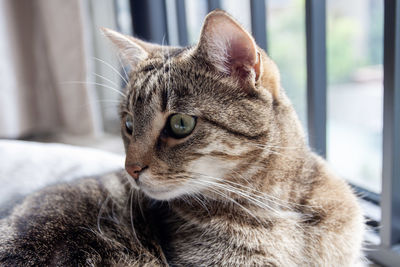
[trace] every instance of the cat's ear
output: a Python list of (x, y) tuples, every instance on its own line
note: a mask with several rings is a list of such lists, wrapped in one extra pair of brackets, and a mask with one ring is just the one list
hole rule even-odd
[(107, 28), (101, 28), (102, 33), (115, 45), (121, 55), (122, 55), (123, 59), (127, 63), (133, 68), (141, 61), (145, 60), (148, 56), (148, 51), (152, 47), (146, 47), (146, 43), (135, 38), (128, 36), (122, 34)]
[(206, 56), (207, 60), (218, 70), (228, 75), (235, 76), (243, 82), (250, 82), (255, 83), (260, 77), (261, 66), (260, 55), (253, 37), (237, 22), (225, 12), (220, 10), (217, 10), (210, 13), (206, 18), (202, 29), (198, 47), (198, 52)]

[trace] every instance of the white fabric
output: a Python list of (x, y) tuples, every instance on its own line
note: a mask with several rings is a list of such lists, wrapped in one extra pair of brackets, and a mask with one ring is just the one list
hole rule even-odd
[(70, 181), (82, 177), (96, 175), (122, 169), (124, 165), (124, 157), (122, 156), (95, 149), (79, 147), (61, 144), (48, 144), (33, 142), (5, 140), (0, 140), (0, 204), (5, 202), (11, 197), (15, 195), (24, 195), (39, 189), (47, 185), (65, 181)]

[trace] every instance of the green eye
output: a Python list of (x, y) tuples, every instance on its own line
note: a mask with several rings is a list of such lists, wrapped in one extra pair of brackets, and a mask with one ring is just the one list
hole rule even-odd
[(168, 124), (171, 136), (178, 139), (183, 138), (189, 135), (193, 130), (196, 124), (196, 118), (192, 116), (184, 114), (175, 114), (169, 117), (169, 119)]
[(125, 121), (125, 125), (126, 129), (129, 134), (132, 134), (133, 128), (133, 121), (131, 116), (129, 115), (127, 115)]

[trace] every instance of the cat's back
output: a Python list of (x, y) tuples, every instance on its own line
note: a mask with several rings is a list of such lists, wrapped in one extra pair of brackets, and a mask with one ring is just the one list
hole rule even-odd
[(65, 266), (88, 265), (92, 266), (107, 265), (131, 266), (140, 265), (162, 265), (162, 254), (158, 246), (153, 233), (139, 210), (147, 205), (136, 190), (131, 188), (122, 173), (112, 173), (101, 177), (93, 178), (87, 178), (70, 183), (51, 186), (26, 197), (6, 209), (0, 222), (0, 266), (31, 266), (60, 265)]

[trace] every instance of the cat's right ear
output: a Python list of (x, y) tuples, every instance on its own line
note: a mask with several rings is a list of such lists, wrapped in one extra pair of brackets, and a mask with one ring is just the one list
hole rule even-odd
[(119, 52), (122, 56), (124, 61), (129, 64), (133, 68), (135, 68), (137, 64), (141, 61), (145, 60), (149, 54), (146, 50), (146, 43), (132, 37), (128, 36), (122, 34), (107, 28), (100, 28), (103, 34), (115, 45)]

